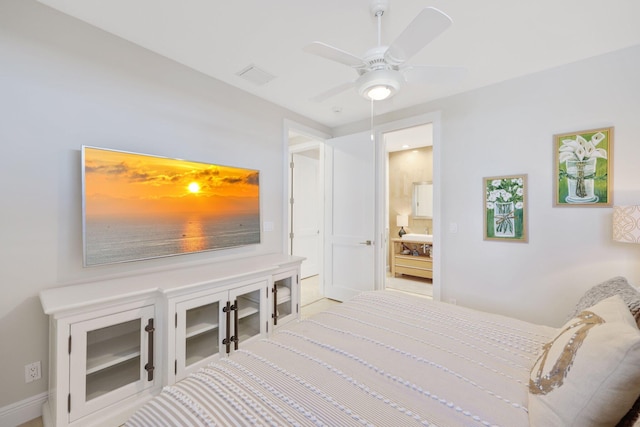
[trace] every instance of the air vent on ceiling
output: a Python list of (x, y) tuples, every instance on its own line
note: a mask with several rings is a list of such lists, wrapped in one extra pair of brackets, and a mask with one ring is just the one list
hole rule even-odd
[(235, 74), (241, 77), (248, 81), (258, 85), (263, 85), (269, 82), (276, 77), (267, 72), (252, 64)]

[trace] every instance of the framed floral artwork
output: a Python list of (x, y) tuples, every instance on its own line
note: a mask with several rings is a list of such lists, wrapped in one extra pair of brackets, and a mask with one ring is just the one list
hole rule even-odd
[(612, 181), (613, 127), (605, 128), (554, 135), (554, 207), (612, 207)]
[(484, 188), (484, 239), (528, 243), (527, 220), (527, 174), (506, 176), (488, 177), (483, 178)]

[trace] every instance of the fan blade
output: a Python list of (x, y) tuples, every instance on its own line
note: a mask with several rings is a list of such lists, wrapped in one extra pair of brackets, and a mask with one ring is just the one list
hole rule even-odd
[(434, 66), (425, 65), (421, 66), (412, 66), (402, 69), (401, 71), (407, 83), (412, 84), (451, 84), (456, 83), (463, 79), (467, 72), (466, 68), (462, 67), (440, 66)]
[(305, 52), (317, 55), (327, 59), (341, 63), (354, 68), (360, 68), (365, 65), (362, 59), (352, 54), (321, 42), (314, 42), (302, 48)]
[(328, 90), (312, 98), (311, 97), (311, 101), (320, 103), (330, 98), (355, 86), (355, 81), (351, 82), (344, 83), (338, 86)]
[(452, 22), (451, 18), (439, 10), (431, 7), (422, 10), (389, 47), (385, 53), (385, 58), (387, 62), (393, 65), (397, 65), (401, 64), (417, 53), (444, 31), (450, 26)]

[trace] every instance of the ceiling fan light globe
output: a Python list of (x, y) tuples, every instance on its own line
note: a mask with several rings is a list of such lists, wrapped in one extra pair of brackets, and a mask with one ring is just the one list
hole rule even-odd
[(370, 88), (366, 94), (366, 97), (375, 101), (387, 99), (390, 96), (392, 91), (388, 86), (378, 85)]
[(398, 71), (392, 70), (376, 70), (363, 74), (356, 83), (356, 86), (360, 95), (369, 100), (381, 100), (386, 99), (394, 95), (400, 88), (402, 81), (402, 76)]

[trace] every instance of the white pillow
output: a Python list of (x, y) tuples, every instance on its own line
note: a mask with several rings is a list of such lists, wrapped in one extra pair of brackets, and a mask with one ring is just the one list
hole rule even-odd
[(529, 418), (531, 426), (581, 426), (614, 426), (632, 406), (640, 393), (640, 332), (627, 306), (620, 296), (616, 295), (601, 301), (570, 320), (560, 329), (553, 340), (545, 345), (541, 354), (531, 370), (529, 389)]

